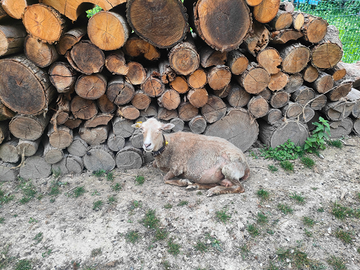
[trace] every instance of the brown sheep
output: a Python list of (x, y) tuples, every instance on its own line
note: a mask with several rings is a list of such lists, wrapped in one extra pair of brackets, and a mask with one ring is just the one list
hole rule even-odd
[[(224, 139), (216, 137), (183, 132), (178, 132), (164, 135), (162, 131), (170, 130), (175, 126), (170, 123), (165, 124), (160, 122), (154, 118), (150, 118), (146, 122), (133, 124), (133, 127), (140, 128), (143, 133), (144, 138), (143, 143), (143, 149), (148, 152), (152, 152), (155, 160), (153, 166), (159, 168), (163, 171), (167, 172), (164, 178), (164, 183), (180, 186), (187, 186), (187, 189), (209, 189), (206, 196), (229, 193), (241, 193), (245, 191), (240, 181), (248, 178), (250, 174), (250, 170), (242, 151), (231, 143)], [(181, 179), (171, 180), (175, 177), (179, 177)]]

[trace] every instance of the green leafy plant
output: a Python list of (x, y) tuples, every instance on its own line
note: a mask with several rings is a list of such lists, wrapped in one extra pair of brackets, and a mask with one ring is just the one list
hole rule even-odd
[(210, 241), (212, 247), (218, 251), (221, 252), (223, 252), (222, 245), (221, 246), (221, 241), (220, 241), (214, 237), (212, 236), (208, 233), (205, 234), (206, 238), (205, 239), (209, 241)]
[(207, 244), (200, 241), (197, 241), (196, 245), (194, 247), (196, 250), (201, 252), (202, 253), (206, 252), (208, 250), (208, 246), (206, 245)]
[(14, 199), (14, 195), (5, 194), (5, 192), (4, 191), (0, 189), (0, 205), (5, 204), (9, 202)]
[(86, 11), (87, 17), (87, 18), (91, 18), (93, 16), (97, 13), (101, 11), (102, 9), (101, 7), (96, 5), (95, 7)]
[(264, 224), (268, 223), (268, 217), (261, 212), (258, 212), (257, 217), (257, 223), (260, 224)]
[(276, 166), (272, 165), (268, 165), (268, 167), (269, 171), (274, 172), (278, 171), (278, 168)]
[(36, 235), (33, 239), (35, 241), (35, 245), (41, 242), (43, 238), (43, 233), (41, 232), (37, 234)]
[(282, 161), (280, 162), (280, 166), (286, 171), (293, 171), (294, 169), (294, 167), (292, 163), (287, 160)]
[(125, 235), (125, 237), (126, 241), (131, 243), (133, 244), (139, 240), (139, 235), (137, 231), (131, 231), (129, 232)]
[(140, 221), (146, 228), (153, 229), (157, 228), (160, 221), (155, 215), (155, 210), (151, 210), (151, 209), (147, 211), (144, 218)]
[(111, 186), (111, 189), (116, 192), (120, 191), (122, 187), (121, 186), (119, 183), (115, 183), (117, 184)]
[(305, 167), (309, 168), (313, 168), (314, 164), (315, 166), (315, 161), (312, 159), (308, 157), (303, 157), (299, 160), (304, 164)]
[(114, 196), (110, 196), (108, 199), (108, 204), (112, 204), (116, 202), (117, 201), (115, 197)]
[(34, 198), (37, 192), (35, 189), (35, 186), (30, 182), (32, 181), (29, 181), (21, 185), (21, 189), (23, 194), (23, 198), (20, 201), (21, 204), (24, 204), (28, 202), (33, 198)]
[(157, 228), (155, 232), (154, 239), (154, 241), (160, 241), (166, 239), (169, 233), (165, 230), (167, 229), (159, 228)]
[(303, 216), (303, 221), (304, 225), (311, 227), (313, 227), (315, 223), (315, 222), (314, 220), (310, 218), (305, 216), (304, 218)]
[(169, 203), (163, 206), (165, 207), (163, 208), (167, 209), (171, 209), (172, 207), (173, 206)]
[(347, 268), (342, 259), (334, 256), (331, 256), (331, 257), (327, 259), (327, 263), (333, 267), (334, 269), (339, 270), (346, 270)]
[(106, 172), (104, 169), (99, 169), (101, 170), (94, 171), (93, 174), (94, 175), (97, 177), (100, 177), (105, 176)]
[(107, 181), (112, 181), (110, 182), (114, 181), (114, 176), (113, 172), (109, 172), (106, 176)]
[(290, 194), (290, 198), (295, 200), (298, 204), (304, 204), (305, 202), (305, 198), (302, 196), (298, 194), (294, 193), (291, 195)]
[(23, 259), (25, 260), (20, 260), (20, 261), (16, 263), (15, 270), (29, 270), (33, 269), (32, 266), (32, 262), (29, 260)]
[(74, 197), (77, 198), (81, 196), (86, 192), (84, 186), (80, 187), (78, 187), (74, 189), (73, 194)]
[(288, 205), (284, 204), (278, 204), (277, 207), (280, 211), (286, 215), (288, 214), (292, 214), (293, 212), (293, 211)]
[(270, 194), (269, 193), (269, 192), (263, 189), (259, 189), (256, 194), (257, 194), (257, 196), (263, 200), (265, 200), (269, 199)]
[(171, 254), (176, 256), (177, 255), (180, 253), (180, 245), (174, 242), (173, 238), (169, 239), (168, 244), (168, 252)]
[(335, 236), (342, 241), (347, 244), (352, 244), (352, 237), (351, 233), (338, 229), (335, 233)]
[(97, 200), (99, 201), (95, 201), (93, 204), (93, 210), (100, 210), (103, 204), (103, 201), (101, 200)]
[(319, 150), (324, 150), (326, 147), (326, 140), (329, 140), (330, 132), (330, 127), (328, 121), (323, 118), (324, 117), (319, 117), (319, 122), (313, 122), (312, 124), (316, 126), (315, 130), (312, 131), (312, 135), (306, 139), (304, 146), (304, 150), (307, 152), (317, 154), (319, 153)]
[(223, 209), (225, 210), (216, 211), (216, 214), (215, 212), (216, 218), (217, 220), (222, 222), (225, 223), (231, 218), (231, 215), (229, 215), (225, 212), (227, 212), (227, 209)]
[(95, 257), (102, 254), (102, 252), (101, 248), (96, 248), (98, 249), (93, 249), (91, 252), (91, 257)]
[(330, 140), (326, 142), (328, 143), (327, 144), (334, 147), (341, 149), (342, 149), (343, 145), (343, 143), (339, 140)]
[(259, 235), (260, 233), (258, 229), (255, 225), (251, 224), (247, 226), (247, 229), (250, 235), (254, 237)]
[(135, 180), (137, 184), (137, 185), (141, 185), (145, 182), (145, 178), (142, 176), (137, 176)]
[(296, 146), (289, 138), (289, 140), (282, 144), (274, 148), (270, 147), (265, 147), (261, 149), (260, 148), (261, 156), (262, 156), (267, 159), (269, 158), (280, 161), (290, 160), (294, 160), (304, 155), (304, 151), (301, 146)]
[(188, 205), (188, 201), (181, 201), (176, 205), (179, 206), (183, 206)]
[(311, 232), (306, 229), (305, 230), (305, 234), (307, 237), (311, 237), (312, 236), (312, 232)]

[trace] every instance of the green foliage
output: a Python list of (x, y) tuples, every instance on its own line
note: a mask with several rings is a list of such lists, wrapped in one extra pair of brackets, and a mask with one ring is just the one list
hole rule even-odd
[(93, 249), (91, 252), (91, 257), (95, 257), (102, 254), (102, 252), (101, 248), (96, 248), (98, 249)]
[(338, 229), (335, 233), (335, 236), (342, 241), (347, 244), (352, 244), (352, 237), (351, 233)]
[(5, 219), (6, 218), (2, 217), (0, 219), (0, 224), (4, 224)]
[(221, 242), (219, 240), (212, 236), (208, 233), (204, 234), (206, 235), (206, 240), (209, 240), (211, 244), (211, 246), (215, 249), (220, 252), (223, 252), (222, 245), (221, 247)]
[(347, 268), (342, 259), (334, 256), (331, 256), (331, 257), (327, 259), (327, 263), (333, 267), (334, 269), (339, 270), (346, 270)]
[(168, 241), (168, 252), (171, 254), (176, 256), (177, 255), (180, 253), (180, 245), (174, 242), (172, 238)]
[(5, 194), (5, 192), (0, 189), (0, 207), (3, 204), (5, 204), (9, 202), (14, 199), (14, 195)]
[(292, 214), (293, 212), (293, 211), (288, 205), (284, 204), (278, 204), (277, 207), (280, 211), (286, 215), (288, 214)]
[(273, 165), (268, 165), (268, 169), (272, 172), (274, 172), (278, 171), (278, 168)]
[(341, 206), (340, 204), (336, 203), (334, 203), (331, 213), (337, 218), (341, 220), (343, 220), (347, 217), (351, 217), (360, 218), (360, 209), (356, 210), (350, 208), (345, 206)]
[(169, 203), (163, 206), (165, 207), (163, 208), (167, 209), (171, 209), (172, 207), (173, 206)]
[(137, 184), (137, 185), (141, 185), (145, 182), (145, 178), (142, 176), (137, 176), (135, 180)]
[(35, 241), (35, 245), (41, 242), (43, 238), (43, 233), (41, 232), (37, 234), (36, 235), (33, 239)]
[(330, 127), (328, 121), (323, 118), (324, 117), (319, 117), (319, 122), (313, 122), (312, 124), (316, 126), (315, 130), (312, 131), (312, 135), (306, 139), (304, 146), (304, 150), (307, 152), (317, 154), (319, 150), (324, 150), (326, 147), (326, 140), (329, 140), (330, 132)]
[(112, 204), (116, 202), (117, 201), (115, 197), (114, 196), (110, 196), (108, 199), (108, 204)]
[(155, 232), (154, 239), (154, 241), (160, 241), (166, 239), (169, 233), (165, 230), (167, 229), (157, 228)]
[(20, 260), (20, 261), (16, 263), (15, 270), (29, 270), (33, 269), (32, 266), (32, 262), (29, 260), (23, 259), (25, 260)]
[(165, 270), (170, 270), (171, 268), (171, 264), (167, 261), (163, 261), (162, 264)]
[(201, 252), (202, 253), (206, 252), (208, 250), (208, 246), (204, 243), (200, 241), (198, 241), (194, 247), (196, 250)]
[(290, 198), (295, 200), (296, 202), (300, 204), (304, 204), (305, 202), (305, 198), (300, 195), (299, 195), (295, 193), (294, 192), (291, 196), (290, 194)]
[(304, 152), (302, 148), (303, 147), (297, 146), (289, 139), (288, 141), (274, 148), (266, 146), (265, 148), (260, 149), (261, 155), (263, 157), (267, 159), (269, 158), (274, 159), (280, 161), (290, 160), (294, 160), (302, 156), (303, 156)]
[(305, 234), (307, 237), (311, 237), (312, 236), (312, 232), (311, 232), (306, 229), (305, 230)]
[(266, 270), (278, 270), (280, 269), (271, 262), (269, 266), (269, 267), (266, 268)]
[(260, 212), (258, 212), (257, 217), (257, 223), (260, 224), (264, 224), (268, 223), (268, 217), (262, 213)]
[(107, 181), (112, 181), (110, 182), (114, 181), (114, 176), (113, 172), (109, 172), (106, 177)]
[(317, 209), (317, 212), (322, 213), (325, 211), (323, 207), (321, 207)]
[(120, 191), (122, 187), (121, 186), (119, 183), (115, 183), (117, 184), (111, 186), (111, 189), (116, 192)]
[(100, 177), (105, 176), (106, 172), (104, 169), (99, 169), (101, 170), (93, 171), (93, 175), (97, 176), (95, 177)]
[(257, 192), (257, 196), (263, 200), (265, 200), (269, 199), (269, 192), (263, 189), (259, 189)]
[(101, 200), (97, 200), (99, 201), (95, 201), (93, 204), (93, 210), (97, 210), (96, 211), (101, 209), (102, 205), (103, 205), (103, 201)]
[(222, 222), (225, 223), (231, 218), (231, 215), (229, 215), (225, 212), (227, 212), (227, 209), (222, 209), (224, 210), (216, 211), (215, 216), (216, 214), (216, 218), (217, 220)]
[(131, 243), (133, 244), (139, 240), (139, 235), (137, 231), (131, 231), (129, 232), (125, 235), (125, 237), (126, 241)]
[(339, 140), (330, 140), (326, 142), (331, 146), (341, 149), (342, 149), (343, 145), (341, 141)]
[(144, 218), (139, 222), (141, 223), (146, 227), (150, 229), (154, 229), (157, 228), (160, 221), (155, 215), (155, 210), (150, 210), (152, 209), (148, 210)]
[(300, 159), (302, 163), (303, 163), (305, 167), (309, 168), (313, 168), (314, 164), (315, 166), (315, 161), (312, 159), (308, 157), (303, 157)]
[(93, 9), (90, 9), (86, 11), (87, 17), (88, 18), (90, 18), (94, 15), (102, 10), (102, 9), (101, 7), (96, 5)]
[(294, 167), (292, 163), (287, 160), (282, 161), (280, 162), (280, 166), (286, 171), (293, 171), (294, 169)]
[(315, 222), (314, 220), (310, 218), (305, 216), (304, 218), (303, 216), (303, 221), (304, 225), (311, 227), (314, 227), (312, 226), (316, 223)]
[(188, 205), (188, 201), (181, 201), (176, 205), (179, 206), (183, 206)]
[(78, 187), (74, 189), (73, 194), (74, 197), (77, 198), (81, 196), (86, 192), (84, 186), (80, 187)]
[(247, 226), (247, 229), (249, 233), (252, 237), (258, 236), (260, 233), (258, 229), (255, 225), (251, 224)]

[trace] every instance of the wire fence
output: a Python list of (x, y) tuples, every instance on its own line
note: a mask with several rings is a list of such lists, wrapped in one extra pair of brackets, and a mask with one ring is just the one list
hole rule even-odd
[(326, 20), (329, 24), (334, 25), (339, 29), (339, 37), (343, 45), (344, 54), (343, 55), (342, 61), (348, 63), (352, 63), (360, 60), (360, 0), (294, 0), (295, 9), (309, 14), (321, 17)]

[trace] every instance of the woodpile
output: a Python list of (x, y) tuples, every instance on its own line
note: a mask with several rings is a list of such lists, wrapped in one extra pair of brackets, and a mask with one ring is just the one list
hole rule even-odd
[[(274, 147), (290, 139), (297, 144), (302, 144), (313, 127), (312, 123), (322, 116), (330, 121), (332, 138), (340, 137), (351, 133), (360, 134), (360, 83), (349, 77), (341, 60), (343, 52), (337, 29), (321, 18), (295, 11), (291, 3), (282, 3), (278, 0), (171, 0), (165, 1), (111, 0), (84, 1), (80, 0), (1, 0), (0, 12), (0, 179), (4, 181), (12, 180), (19, 176), (28, 179), (47, 177), (54, 171), (64, 173), (80, 173), (85, 169), (89, 171), (138, 168), (153, 157), (141, 151), (142, 135), (132, 125), (149, 117), (171, 122), (175, 125), (174, 132), (181, 130), (226, 138), (244, 151), (250, 148), (258, 138), (264, 143)], [(87, 19), (85, 11), (95, 6), (88, 2), (96, 3), (104, 10)]]

